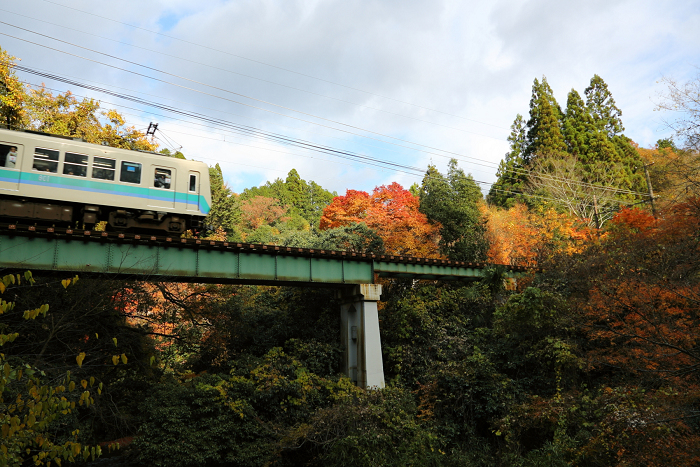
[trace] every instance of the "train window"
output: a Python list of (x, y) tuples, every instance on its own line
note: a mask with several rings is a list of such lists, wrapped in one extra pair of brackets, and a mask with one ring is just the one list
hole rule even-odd
[(88, 157), (87, 155), (71, 153), (66, 152), (65, 155), (63, 170), (63, 174), (83, 177), (87, 176), (88, 161)]
[(36, 148), (35, 151), (33, 165), (33, 169), (42, 172), (58, 173), (58, 168), (59, 152), (55, 150), (40, 148)]
[(13, 145), (7, 144), (0, 144), (0, 167), (9, 168), (19, 168), (19, 158), (18, 147)]
[(197, 190), (197, 176), (193, 174), (190, 174), (189, 179), (189, 191), (192, 192), (196, 192)]
[(113, 181), (115, 178), (116, 160), (99, 157), (94, 157), (93, 163), (92, 178), (94, 178)]
[(137, 163), (121, 161), (120, 181), (130, 183), (140, 183), (141, 173), (141, 164)]
[(157, 168), (156, 167), (154, 177), (154, 187), (167, 189), (171, 189), (171, 170), (167, 169)]

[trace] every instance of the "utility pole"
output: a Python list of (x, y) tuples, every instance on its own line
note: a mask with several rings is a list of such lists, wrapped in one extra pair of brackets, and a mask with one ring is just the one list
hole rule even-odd
[(654, 163), (653, 161), (652, 163), (643, 165), (646, 179), (652, 212), (654, 218), (657, 218), (657, 213), (654, 201), (654, 196), (652, 187), (649, 174), (647, 167), (653, 165)]
[(597, 198), (595, 194), (593, 194), (593, 200), (594, 214), (596, 229), (600, 230), (600, 220), (599, 215), (597, 202)]

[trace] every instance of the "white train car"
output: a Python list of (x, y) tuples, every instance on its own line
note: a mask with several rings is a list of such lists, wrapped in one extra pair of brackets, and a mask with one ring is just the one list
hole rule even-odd
[(106, 221), (111, 230), (157, 230), (178, 235), (188, 229), (198, 229), (210, 209), (211, 201), (208, 166), (202, 162), (178, 159), (150, 152), (133, 151), (92, 144), (71, 138), (27, 131), (13, 131), (0, 128), (0, 217), (12, 221), (47, 222), (66, 225), (83, 224), (87, 230), (99, 221)]

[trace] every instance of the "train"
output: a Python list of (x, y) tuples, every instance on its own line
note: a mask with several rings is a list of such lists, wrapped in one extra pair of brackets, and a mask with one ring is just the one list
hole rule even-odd
[(26, 130), (13, 130), (0, 128), (0, 218), (6, 222), (46, 223), (90, 229), (100, 222), (107, 230), (122, 231), (146, 231), (180, 235), (188, 230), (201, 230), (211, 206), (211, 195), (208, 165), (202, 162), (175, 158), (153, 152), (129, 150), (88, 143), (80, 139)]

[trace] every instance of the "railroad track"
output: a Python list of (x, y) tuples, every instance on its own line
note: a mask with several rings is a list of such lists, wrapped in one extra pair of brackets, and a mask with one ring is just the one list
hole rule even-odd
[[(87, 242), (133, 244), (148, 245), (171, 248), (214, 250), (228, 250), (237, 252), (246, 251), (274, 255), (285, 255), (301, 257), (310, 257), (340, 259), (348, 258), (354, 261), (369, 262), (377, 261), (393, 263), (433, 265), (482, 269), (496, 265), (489, 263), (475, 263), (432, 258), (426, 258), (397, 255), (379, 255), (346, 251), (315, 249), (237, 242), (220, 241), (204, 239), (155, 235), (135, 233), (114, 232), (16, 224), (0, 223), (0, 235), (46, 238), (57, 238)], [(533, 269), (520, 266), (503, 265), (508, 271), (523, 272)]]

